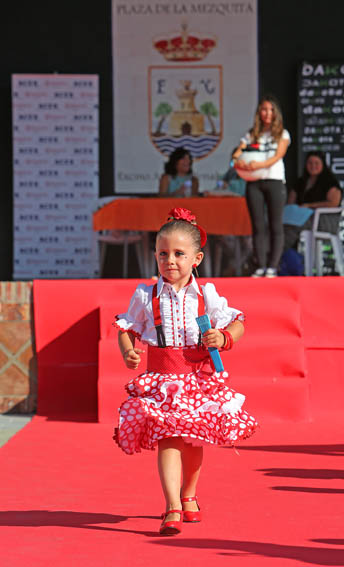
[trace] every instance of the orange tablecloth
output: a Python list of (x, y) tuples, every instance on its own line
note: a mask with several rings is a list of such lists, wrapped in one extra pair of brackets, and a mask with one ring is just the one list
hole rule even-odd
[(139, 198), (114, 200), (95, 212), (93, 216), (93, 227), (96, 231), (113, 229), (122, 230), (157, 231), (167, 219), (168, 213), (173, 207), (183, 207), (191, 210), (196, 216), (197, 221), (209, 234), (228, 235), (248, 235), (252, 233), (251, 224), (245, 198), (241, 197), (206, 197), (202, 198)]

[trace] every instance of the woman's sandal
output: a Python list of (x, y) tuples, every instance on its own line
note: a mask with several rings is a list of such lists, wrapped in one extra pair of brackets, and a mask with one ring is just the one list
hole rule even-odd
[[(167, 512), (163, 513), (161, 517), (163, 521), (160, 527), (159, 533), (162, 535), (175, 535), (180, 533), (182, 529), (183, 517), (183, 510), (176, 510), (174, 509)], [(174, 520), (165, 522), (166, 517), (172, 513), (177, 513), (181, 516), (179, 521)]]
[(197, 496), (193, 496), (195, 497), (187, 497), (181, 498), (181, 502), (191, 502), (195, 501), (197, 505), (198, 509), (198, 511), (185, 511), (184, 509), (184, 522), (191, 522), (193, 523), (200, 522), (202, 518), (201, 512), (197, 500)]

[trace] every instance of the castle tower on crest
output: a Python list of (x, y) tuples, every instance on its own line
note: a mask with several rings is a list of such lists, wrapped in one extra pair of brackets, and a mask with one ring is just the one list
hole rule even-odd
[(182, 88), (177, 90), (176, 94), (179, 100), (180, 106), (179, 110), (172, 113), (169, 124), (169, 134), (173, 136), (178, 136), (187, 135), (198, 136), (205, 133), (204, 126), (204, 117), (197, 109), (195, 105), (195, 98), (197, 94), (197, 90), (191, 88), (192, 81), (188, 80), (181, 80)]

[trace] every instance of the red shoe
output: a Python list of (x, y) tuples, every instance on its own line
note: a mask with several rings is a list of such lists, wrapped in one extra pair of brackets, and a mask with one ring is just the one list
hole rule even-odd
[(199, 522), (201, 521), (202, 517), (199, 505), (198, 506), (197, 497), (195, 496), (193, 497), (187, 497), (181, 498), (181, 502), (191, 502), (195, 501), (197, 505), (198, 509), (198, 511), (184, 511), (184, 522), (190, 522), (194, 523)]
[[(174, 510), (170, 510), (167, 512), (162, 514), (162, 523), (160, 527), (159, 533), (162, 535), (175, 535), (180, 533), (182, 529), (183, 515), (183, 511), (181, 510), (176, 510), (172, 509)], [(166, 517), (171, 513), (176, 513), (180, 514), (180, 520), (178, 521), (165, 521)]]

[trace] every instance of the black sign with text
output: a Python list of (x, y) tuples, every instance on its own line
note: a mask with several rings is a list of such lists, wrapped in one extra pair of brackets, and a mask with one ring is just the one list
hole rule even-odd
[[(312, 62), (304, 62), (300, 65), (298, 73), (298, 174), (301, 175), (304, 166), (306, 154), (310, 151), (320, 151), (324, 153), (327, 164), (338, 180), (344, 190), (344, 62)], [(335, 272), (334, 260), (329, 248), (329, 253), (325, 255), (324, 273), (330, 274)], [(340, 236), (344, 243), (344, 219), (342, 218), (340, 225)]]
[(325, 153), (327, 163), (344, 188), (344, 61), (340, 63), (314, 63), (303, 62), (299, 70), (298, 85), (298, 172), (301, 174), (307, 152), (316, 150)]

